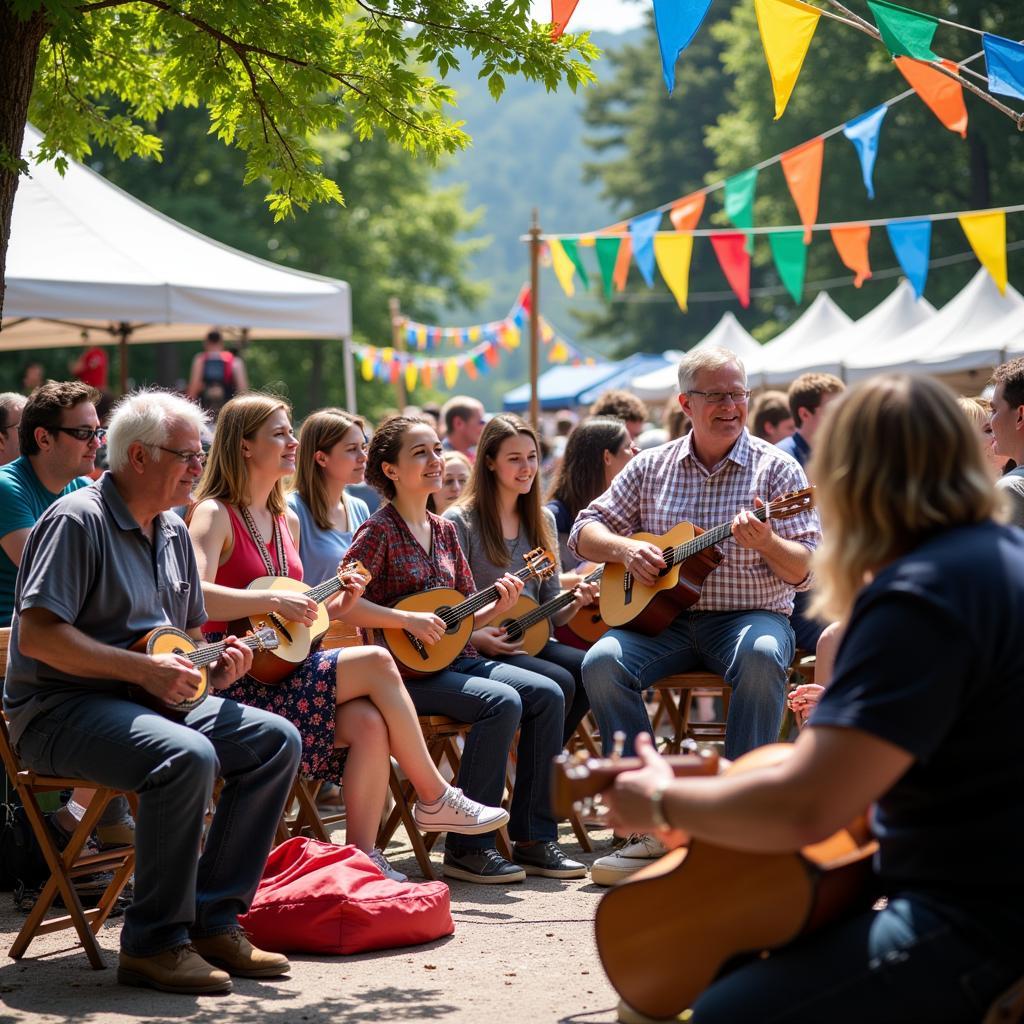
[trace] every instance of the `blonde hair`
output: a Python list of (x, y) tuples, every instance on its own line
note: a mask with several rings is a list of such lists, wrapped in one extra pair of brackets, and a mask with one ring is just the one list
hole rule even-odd
[(823, 526), (823, 543), (814, 556), (817, 589), (810, 613), (836, 619), (847, 618), (860, 587), (880, 568), (904, 555), (938, 531), (984, 520), (1001, 511), (1001, 501), (989, 480), (978, 439), (947, 387), (929, 378), (897, 375), (870, 379), (838, 398), (816, 442), (808, 474), (818, 482), (817, 499)]
[(680, 394), (684, 394), (692, 390), (697, 374), (702, 371), (714, 371), (733, 364), (741, 371), (745, 384), (747, 379), (745, 368), (740, 358), (731, 350), (718, 346), (706, 346), (708, 347), (694, 349), (683, 357), (678, 366), (678, 381)]
[(962, 396), (957, 398), (957, 404), (975, 428), (980, 429), (984, 428), (990, 419), (992, 409), (990, 401), (980, 396), (976, 397), (966, 397)]
[[(462, 464), (467, 471), (467, 474), (471, 474), (473, 465), (465, 454), (457, 450), (445, 450), (443, 457), (444, 467), (442, 474), (442, 478), (450, 463), (457, 462)], [(427, 499), (427, 507), (429, 511), (437, 513), (436, 494), (430, 493)]]
[[(502, 529), (498, 497), (498, 485), (495, 471), (486, 464), (496, 458), (501, 445), (507, 439), (522, 435), (531, 438), (540, 459), (540, 445), (536, 434), (530, 425), (514, 414), (499, 414), (492, 417), (485, 426), (478, 443), (476, 457), (468, 485), (456, 504), (476, 511), (484, 549), (490, 562), (497, 567), (509, 567), (509, 556)], [(539, 467), (528, 494), (518, 496), (517, 503), (521, 523), (530, 545), (555, 550), (555, 540), (542, 509)]]
[(353, 427), (359, 427), (365, 438), (365, 424), (361, 417), (356, 416), (337, 408), (326, 408), (310, 414), (303, 423), (300, 432), (296, 471), (290, 488), (301, 496), (317, 525), (322, 529), (332, 529), (331, 512), (323, 470), (316, 460), (316, 454), (320, 452), (329, 453)]
[[(242, 449), (242, 441), (251, 439), (260, 428), (277, 410), (282, 409), (290, 416), (292, 407), (278, 396), (254, 392), (247, 392), (228, 401), (220, 410), (206, 468), (195, 490), (194, 499), (197, 504), (208, 498), (218, 499), (237, 508), (250, 503), (248, 471)], [(286, 507), (283, 481), (277, 480), (268, 496), (267, 507), (274, 516), (284, 515)]]

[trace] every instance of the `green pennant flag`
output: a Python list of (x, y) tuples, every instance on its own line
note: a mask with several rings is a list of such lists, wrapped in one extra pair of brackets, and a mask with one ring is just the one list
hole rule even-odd
[(886, 0), (867, 0), (882, 40), (893, 56), (907, 56), (920, 60), (931, 61), (940, 59), (930, 48), (939, 23), (935, 18), (901, 7)]
[[(751, 168), (727, 179), (724, 188), (724, 210), (731, 222), (738, 228), (748, 228), (754, 225), (754, 204), (758, 172), (757, 168)], [(747, 234), (746, 249), (748, 253), (753, 253), (753, 236)]]
[(797, 303), (802, 302), (807, 258), (807, 247), (804, 242), (804, 233), (799, 230), (795, 231), (774, 232), (769, 234), (769, 242), (774, 262), (784, 285)]
[(575, 267), (585, 291), (589, 288), (589, 278), (584, 264), (578, 250), (578, 240), (574, 239), (568, 239), (562, 238), (561, 243), (563, 248)]
[(601, 274), (603, 286), (606, 297), (611, 298), (613, 293), (614, 281), (614, 274), (621, 242), (621, 238), (598, 237), (595, 242), (596, 255)]

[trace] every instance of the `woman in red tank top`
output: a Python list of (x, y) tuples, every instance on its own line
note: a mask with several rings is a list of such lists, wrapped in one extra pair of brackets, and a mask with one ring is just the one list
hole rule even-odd
[[(371, 854), (382, 868), (394, 873), (374, 844), (388, 786), (391, 752), (395, 756), (420, 796), (413, 815), (437, 829), (473, 834), (495, 830), (508, 819), (507, 812), (472, 802), (443, 780), (427, 751), (414, 709), (391, 655), (378, 646), (327, 650), (317, 649), (282, 683), (267, 687), (246, 676), (224, 694), (291, 719), (303, 735), (303, 776), (339, 781), (344, 767), (348, 841)], [(318, 605), (303, 593), (245, 589), (254, 578), (275, 574), (302, 580), (300, 520), (285, 502), (282, 480), (294, 471), (298, 444), (289, 419), (290, 408), (278, 398), (251, 392), (231, 400), (221, 410), (206, 469), (199, 485), (189, 527), (196, 553), (209, 620), (203, 631), (217, 636), (231, 620), (274, 612), (282, 620), (312, 625)], [(363, 591), (358, 587), (331, 597), (326, 606), (331, 619), (340, 619)], [(348, 748), (347, 763), (339, 751)]]

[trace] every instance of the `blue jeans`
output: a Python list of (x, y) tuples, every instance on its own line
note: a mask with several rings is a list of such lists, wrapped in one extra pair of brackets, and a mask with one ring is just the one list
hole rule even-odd
[(787, 617), (778, 613), (757, 610), (732, 612), (683, 612), (660, 636), (652, 637), (622, 629), (612, 629), (586, 652), (582, 667), (583, 681), (597, 720), (605, 753), (610, 753), (615, 731), (626, 733), (625, 751), (632, 754), (634, 738), (640, 733), (653, 731), (641, 692), (666, 675), (702, 669), (722, 675), (732, 688), (725, 746), (726, 757), (735, 758), (752, 749), (777, 740), (784, 709), (786, 674), (794, 653), (794, 636)]
[[(564, 697), (558, 685), (546, 676), (499, 661), (479, 658), (458, 658), (449, 669), (431, 676), (404, 681), (419, 715), (444, 715), (472, 725), (463, 751), (458, 783), (469, 797), (490, 806), (501, 805), (508, 754), (517, 728), (521, 731), (517, 749), (516, 779), (510, 807), (509, 836), (515, 841), (554, 840), (557, 835), (557, 823), (550, 805), (550, 778), (553, 758), (561, 752), (564, 715)], [(445, 846), (449, 852), (494, 847), (494, 833), (478, 836), (448, 835)]]
[(554, 640), (549, 640), (536, 656), (518, 655), (505, 659), (509, 664), (546, 676), (556, 682), (563, 693), (566, 716), (563, 731), (563, 746), (568, 742), (590, 707), (585, 688), (583, 687), (581, 670), (584, 654), (582, 650)]
[[(299, 763), (302, 742), (296, 729), (279, 716), (211, 695), (179, 724), (123, 698), (85, 694), (72, 696), (30, 722), (17, 747), (25, 765), (42, 772), (90, 780), (137, 793), (135, 899), (125, 914), (120, 943), (126, 954), (152, 956), (194, 938), (231, 931), (252, 901)], [(204, 850), (200, 857), (204, 817), (218, 774), (225, 782)]]
[(917, 1024), (975, 1024), (983, 1018), (989, 1004), (1024, 972), (1019, 928), (1014, 941), (1000, 941), (984, 931), (1001, 912), (995, 907), (954, 908), (922, 893), (897, 893), (882, 912), (867, 911), (815, 933), (763, 959), (754, 959), (723, 975), (699, 997), (693, 1008), (692, 1024), (865, 1024)]

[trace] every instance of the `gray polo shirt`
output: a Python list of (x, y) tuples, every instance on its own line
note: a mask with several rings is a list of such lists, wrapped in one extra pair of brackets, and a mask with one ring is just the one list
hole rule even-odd
[(1009, 498), (1011, 521), (1013, 525), (1024, 527), (1024, 466), (1015, 468), (998, 479), (996, 486)]
[(19, 615), (24, 610), (41, 606), (101, 643), (126, 649), (155, 627), (168, 624), (187, 630), (198, 627), (207, 619), (194, 554), (186, 526), (175, 514), (164, 512), (154, 521), (154, 544), (148, 540), (126, 506), (108, 472), (94, 486), (84, 488), (57, 501), (41, 516), (27, 539), (15, 591), (15, 611), (3, 697), (4, 708), (10, 718), (12, 741), (16, 743), (30, 720), (81, 691), (126, 694), (126, 683), (73, 676), (20, 653), (18, 645)]

